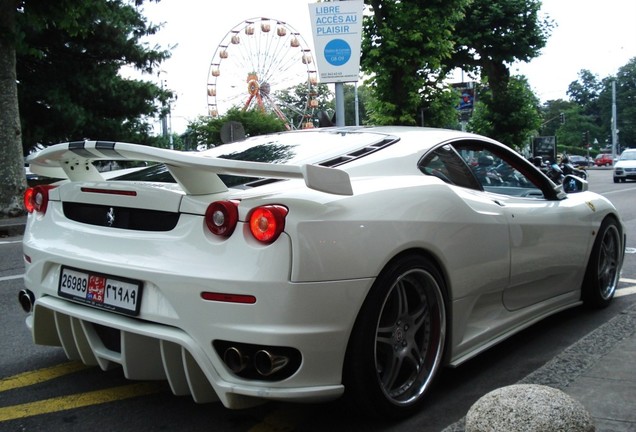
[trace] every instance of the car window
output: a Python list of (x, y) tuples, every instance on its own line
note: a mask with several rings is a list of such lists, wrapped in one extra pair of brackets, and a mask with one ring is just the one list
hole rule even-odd
[(520, 155), (508, 149), (485, 142), (467, 140), (456, 142), (439, 147), (424, 158), (420, 165), (420, 169), (426, 174), (436, 176), (447, 182), (460, 186), (504, 195), (542, 199), (546, 197), (543, 191), (549, 188), (543, 175), (535, 169)]
[(437, 177), (448, 183), (468, 188), (479, 189), (481, 188), (474, 176), (464, 161), (450, 145), (445, 145), (435, 149), (422, 160), (419, 165), (420, 170), (425, 174)]
[(620, 156), (620, 160), (636, 160), (636, 151), (624, 151), (622, 155)]

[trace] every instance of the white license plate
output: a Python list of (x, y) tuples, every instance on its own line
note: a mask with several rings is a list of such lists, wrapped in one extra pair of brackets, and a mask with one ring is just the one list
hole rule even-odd
[(141, 303), (142, 285), (139, 281), (62, 266), (58, 289), (58, 295), (99, 308), (131, 315), (138, 315)]

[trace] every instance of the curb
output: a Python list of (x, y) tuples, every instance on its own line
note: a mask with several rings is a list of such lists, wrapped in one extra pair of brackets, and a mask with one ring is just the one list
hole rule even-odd
[[(623, 311), (613, 318), (572, 345), (540, 368), (519, 381), (518, 384), (536, 384), (548, 386), (563, 391), (586, 371), (599, 362), (603, 356), (615, 348), (619, 343), (628, 338), (633, 337), (636, 333), (636, 304)], [(465, 424), (466, 416), (445, 428), (441, 432), (465, 432)]]
[(0, 219), (0, 237), (9, 237), (23, 235), (25, 230), (26, 216), (19, 216), (21, 217), (7, 218)]

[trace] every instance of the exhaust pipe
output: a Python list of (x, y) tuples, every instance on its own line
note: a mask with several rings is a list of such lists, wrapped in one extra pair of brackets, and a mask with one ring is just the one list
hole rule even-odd
[(235, 373), (239, 373), (244, 370), (247, 366), (248, 362), (248, 357), (241, 352), (238, 348), (234, 347), (230, 347), (225, 350), (223, 357), (224, 361), (231, 371)]
[(254, 358), (254, 366), (258, 373), (263, 376), (268, 376), (273, 374), (285, 367), (289, 363), (289, 358), (285, 356), (274, 355), (269, 352), (265, 350), (260, 350), (255, 353)]
[(33, 306), (35, 302), (35, 296), (29, 289), (24, 289), (19, 292), (18, 299), (20, 304), (22, 308), (25, 312), (29, 313), (33, 311)]

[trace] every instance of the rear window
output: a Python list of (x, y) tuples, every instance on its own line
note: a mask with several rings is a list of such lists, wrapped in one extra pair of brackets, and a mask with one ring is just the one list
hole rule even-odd
[[(358, 131), (354, 132), (298, 131), (271, 135), (258, 136), (239, 142), (223, 145), (201, 152), (200, 156), (244, 161), (281, 164), (301, 165), (310, 163), (331, 166), (336, 166), (358, 158), (375, 151), (395, 141), (394, 137), (381, 134)], [(115, 178), (117, 180), (163, 182), (175, 182), (165, 165), (160, 164)], [(227, 187), (254, 186), (253, 182), (260, 182), (265, 180), (253, 177), (230, 175), (218, 175)]]

